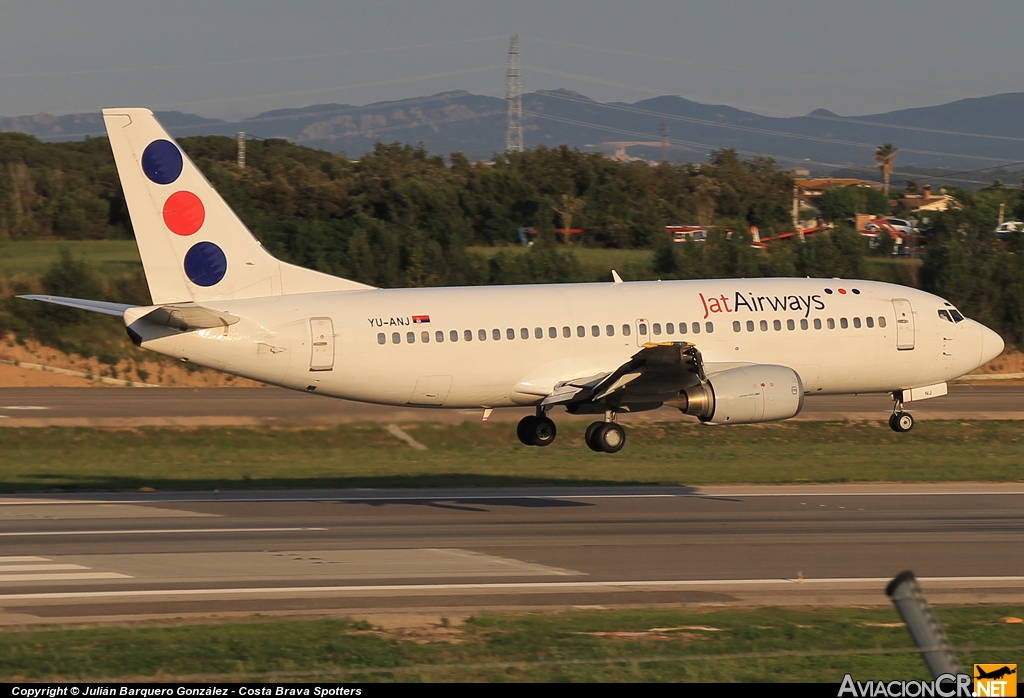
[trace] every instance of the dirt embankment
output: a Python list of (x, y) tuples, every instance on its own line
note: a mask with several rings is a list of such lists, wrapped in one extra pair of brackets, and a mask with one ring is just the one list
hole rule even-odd
[(169, 360), (136, 361), (122, 360), (113, 365), (102, 363), (97, 359), (67, 354), (31, 341), (19, 343), (11, 335), (0, 340), (0, 361), (35, 365), (81, 373), (81, 377), (0, 362), (0, 387), (74, 387), (96, 386), (116, 387), (117, 383), (98, 380), (105, 377), (120, 382), (178, 387), (248, 387), (262, 385), (256, 382), (210, 370), (186, 366)]

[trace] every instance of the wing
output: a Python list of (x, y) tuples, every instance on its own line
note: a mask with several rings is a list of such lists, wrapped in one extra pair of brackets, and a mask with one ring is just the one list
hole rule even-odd
[(609, 373), (561, 383), (541, 402), (542, 406), (564, 404), (572, 411), (589, 411), (607, 406), (625, 410), (651, 409), (677, 397), (688, 388), (702, 384), (706, 379), (702, 357), (694, 344), (687, 342), (648, 343), (628, 361)]

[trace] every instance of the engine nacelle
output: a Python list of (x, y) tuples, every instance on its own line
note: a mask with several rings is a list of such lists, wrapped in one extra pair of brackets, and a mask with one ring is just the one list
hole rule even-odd
[(676, 400), (666, 403), (709, 424), (740, 424), (782, 420), (796, 416), (802, 410), (804, 399), (803, 384), (798, 374), (790, 368), (777, 365), (756, 365), (727, 370), (710, 377), (706, 385), (699, 385), (688, 389)]

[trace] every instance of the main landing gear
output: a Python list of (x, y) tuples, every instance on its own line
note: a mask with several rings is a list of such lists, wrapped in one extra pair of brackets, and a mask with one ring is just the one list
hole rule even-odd
[(531, 446), (547, 446), (555, 440), (557, 432), (554, 422), (548, 418), (542, 409), (538, 408), (537, 414), (525, 417), (517, 424), (517, 436), (524, 445)]
[(624, 447), (626, 438), (624, 429), (613, 421), (616, 413), (609, 411), (604, 422), (594, 422), (587, 429), (585, 435), (585, 441), (588, 447), (595, 452), (616, 453)]
[(893, 414), (889, 417), (889, 425), (892, 430), (898, 433), (905, 433), (911, 431), (914, 425), (914, 418), (910, 413), (903, 411), (903, 399), (902, 392), (893, 392), (894, 406)]

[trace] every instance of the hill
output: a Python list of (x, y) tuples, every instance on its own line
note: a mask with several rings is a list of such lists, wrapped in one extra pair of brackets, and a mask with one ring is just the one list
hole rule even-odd
[[(523, 97), (526, 145), (568, 145), (586, 150), (653, 160), (660, 159), (659, 134), (663, 122), (669, 133), (669, 160), (702, 162), (712, 149), (733, 148), (747, 157), (763, 153), (787, 165), (802, 164), (812, 170), (863, 168), (864, 173), (873, 173), (872, 149), (885, 141), (900, 147), (899, 167), (971, 170), (1001, 165), (1018, 168), (1024, 157), (1024, 124), (1018, 117), (1024, 109), (1024, 92), (960, 100), (946, 104), (858, 116), (840, 116), (823, 109), (798, 117), (770, 117), (722, 105), (709, 105), (667, 95), (632, 103), (602, 103), (568, 90), (530, 92)], [(324, 104), (265, 112), (233, 123), (177, 112), (159, 112), (159, 117), (174, 135), (233, 135), (240, 130), (259, 138), (280, 138), (357, 158), (372, 149), (375, 142), (423, 143), (430, 152), (462, 152), (472, 159), (488, 159), (504, 144), (504, 99), (457, 91), (366, 105)], [(0, 131), (21, 131), (48, 140), (68, 140), (104, 134), (99, 114), (43, 115), (0, 118)]]

